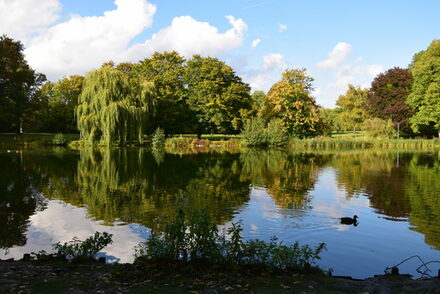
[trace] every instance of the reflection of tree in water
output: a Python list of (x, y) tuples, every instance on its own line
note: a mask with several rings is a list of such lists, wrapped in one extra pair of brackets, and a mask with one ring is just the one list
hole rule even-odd
[(31, 173), (25, 168), (23, 154), (0, 154), (0, 160), (1, 164), (0, 173), (0, 249), (6, 249), (15, 246), (24, 246), (26, 243), (26, 233), (29, 221), (29, 217), (34, 214), (36, 210), (44, 209), (45, 203), (42, 197), (36, 192), (35, 183), (39, 180), (38, 176)]
[(82, 206), (82, 200), (78, 192), (75, 180), (76, 174), (76, 168), (79, 158), (78, 153), (64, 150), (54, 149), (53, 152), (44, 152), (36, 154), (29, 154), (30, 160), (27, 161), (26, 166), (31, 170), (34, 175), (38, 174), (40, 179), (37, 186), (39, 192), (48, 199), (56, 199), (65, 200), (75, 206)]
[(249, 179), (255, 187), (266, 187), (268, 192), (273, 198), (278, 205), (284, 208), (291, 208), (300, 209), (307, 208), (310, 204), (311, 200), (308, 192), (313, 189), (319, 169), (324, 165), (327, 160), (327, 156), (312, 154), (289, 153), (279, 150), (271, 149), (267, 150), (249, 149), (241, 153), (240, 158), (243, 164), (242, 177)]
[(412, 229), (425, 235), (425, 242), (440, 250), (440, 161), (440, 153), (437, 159), (431, 156), (421, 155), (414, 155), (409, 166), (409, 180), (406, 189), (406, 195), (409, 200), (411, 207), (410, 217), (409, 218), (410, 224), (414, 226)]
[(405, 196), (405, 187), (407, 180), (407, 166), (411, 158), (411, 154), (384, 153), (364, 151), (360, 152), (334, 154), (332, 164), (338, 170), (337, 175), (337, 180), (339, 185), (344, 187), (347, 197), (354, 197), (364, 192), (369, 198), (371, 205), (376, 209), (378, 213), (393, 217), (407, 217), (411, 208)]
[(206, 210), (217, 223), (224, 223), (232, 218), (232, 212), (249, 199), (249, 182), (241, 181), (239, 177), (238, 155), (228, 154), (204, 154), (179, 156), (175, 155), (165, 154), (159, 166), (157, 162), (157, 156), (153, 156), (147, 149), (107, 149), (90, 149), (81, 151), (81, 158), (78, 164), (77, 184), (81, 197), (88, 208), (89, 214), (96, 218), (110, 223), (118, 219), (127, 222), (137, 222), (152, 228), (159, 229), (166, 222), (175, 216), (177, 209), (181, 208), (189, 215), (191, 211), (200, 210)]

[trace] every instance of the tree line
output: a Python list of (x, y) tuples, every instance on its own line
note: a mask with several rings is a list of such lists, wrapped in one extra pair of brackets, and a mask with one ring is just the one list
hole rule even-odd
[(256, 91), (251, 94), (251, 88), (224, 62), (216, 58), (195, 55), (187, 60), (176, 52), (156, 53), (136, 63), (118, 63), (108, 62), (85, 76), (73, 75), (54, 82), (47, 81), (44, 75), (33, 70), (24, 59), (22, 43), (1, 35), (0, 40), (0, 132), (58, 132), (69, 133), (81, 131), (82, 139), (91, 143), (99, 142), (103, 144), (118, 143), (122, 144), (141, 141), (159, 127), (169, 134), (193, 133), (200, 135), (206, 133), (237, 134), (246, 129), (258, 133), (272, 133), (272, 141), (278, 142), (278, 138), (283, 136), (310, 137), (328, 134), (333, 131), (368, 130), (376, 136), (395, 136), (397, 129), (400, 136), (422, 136), (431, 137), (440, 134), (440, 40), (433, 41), (427, 49), (416, 54), (408, 68), (393, 68), (376, 76), (368, 90), (350, 85), (346, 93), (340, 96), (335, 109), (324, 109), (317, 104), (313, 96), (313, 79), (305, 69), (287, 69), (267, 93)]
[(364, 89), (350, 85), (346, 93), (340, 96), (336, 103), (338, 107), (334, 109), (326, 109), (325, 114), (334, 131), (348, 131), (364, 129), (374, 136), (392, 137), (396, 136), (409, 137), (419, 136), (428, 137), (440, 136), (440, 40), (434, 40), (427, 49), (415, 54), (412, 61), (407, 68), (394, 67), (376, 76), (372, 82), (370, 88)]

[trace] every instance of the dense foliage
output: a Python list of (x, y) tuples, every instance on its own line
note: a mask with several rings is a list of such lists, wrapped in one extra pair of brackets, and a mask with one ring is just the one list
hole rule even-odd
[(117, 66), (118, 69), (123, 70), (129, 73), (132, 80), (138, 81), (144, 79), (148, 80), (154, 83), (157, 102), (156, 112), (148, 131), (151, 132), (158, 127), (162, 128), (167, 134), (172, 134), (190, 132), (194, 132), (195, 114), (190, 110), (189, 106), (186, 102), (187, 98), (187, 92), (183, 78), (185, 70), (185, 59), (174, 51), (160, 53), (156, 52), (150, 57), (140, 61), (135, 64), (121, 64)]
[[(176, 51), (156, 53), (136, 63), (125, 62), (118, 64), (107, 62), (99, 69), (90, 73), (87, 78), (77, 75), (62, 78), (58, 81), (44, 83), (45, 77), (31, 69), (24, 58), (22, 44), (5, 36), (0, 36), (0, 131), (54, 132), (71, 133), (81, 131), (84, 140), (96, 144), (119, 144), (143, 142), (144, 134), (152, 134), (159, 126), (167, 137), (171, 134), (197, 134), (199, 138), (206, 133), (236, 134), (243, 130), (245, 136), (254, 127), (255, 139), (244, 138), (251, 145), (281, 145), (286, 136), (301, 138), (327, 135), (332, 131), (357, 131), (370, 128), (374, 124), (390, 120), (398, 136), (417, 136), (432, 137), (440, 134), (440, 40), (434, 40), (427, 49), (414, 55), (413, 60), (408, 69), (395, 67), (377, 75), (367, 90), (350, 84), (345, 94), (339, 96), (336, 109), (322, 109), (312, 96), (313, 78), (303, 69), (289, 69), (284, 72), (281, 79), (273, 85), (267, 93), (260, 90), (250, 93), (250, 86), (241, 79), (230, 66), (217, 58), (195, 55), (187, 60)], [(260, 119), (264, 122), (258, 126), (254, 124)], [(382, 128), (388, 123), (381, 123)]]
[(0, 37), (0, 132), (6, 132), (13, 131), (18, 133), (22, 132), (23, 124), (26, 119), (27, 114), (31, 109), (31, 104), (39, 87), (45, 79), (44, 75), (36, 72), (29, 66), (23, 55), (23, 46), (21, 42), (16, 41), (4, 35)]
[(132, 143), (137, 142), (141, 143), (143, 139), (145, 127), (154, 110), (155, 98), (152, 82), (144, 81), (131, 85), (122, 72), (109, 66), (103, 66), (103, 67), (88, 74), (85, 79), (77, 110), (78, 122), (78, 129), (81, 131), (82, 141), (92, 145), (98, 144), (103, 145)]
[(412, 87), (412, 91), (408, 97), (407, 102), (411, 108), (416, 113), (410, 119), (411, 127), (415, 133), (429, 134), (433, 134), (437, 133), (440, 138), (440, 40), (436, 40), (431, 43), (427, 50), (420, 52), (414, 56), (413, 62), (410, 68), (410, 72), (413, 74), (414, 80)]
[(76, 116), (75, 115), (75, 111), (78, 104), (78, 99), (82, 91), (84, 76), (73, 75), (72, 76), (63, 78), (55, 83), (47, 82), (39, 89), (33, 101), (31, 106), (33, 110), (26, 122), (28, 123), (27, 129), (31, 131), (42, 131), (56, 133), (54, 132), (73, 133), (78, 132)]
[(340, 126), (342, 130), (360, 130), (363, 123), (368, 117), (368, 115), (364, 107), (368, 94), (367, 90), (356, 87), (350, 84), (347, 91), (344, 95), (340, 95), (337, 101), (336, 100), (336, 105), (340, 107), (340, 111), (338, 114), (338, 119)]
[(298, 137), (309, 137), (319, 135), (323, 133), (322, 120), (318, 112), (317, 104), (311, 94), (313, 78), (308, 76), (305, 69), (291, 69), (285, 71), (282, 75), (282, 79), (273, 85), (269, 91), (265, 100), (263, 116), (268, 120), (274, 118), (278, 118), (282, 120), (289, 134)]
[(196, 114), (197, 119), (200, 125), (198, 129), (198, 133), (202, 132), (221, 133), (231, 133), (238, 132), (241, 128), (243, 119), (249, 115), (252, 108), (249, 85), (243, 82), (241, 78), (236, 75), (232, 68), (216, 58), (204, 57), (195, 54), (192, 59), (187, 62), (184, 78), (187, 86), (188, 94), (188, 105)]
[(265, 145), (274, 146), (279, 146), (284, 145), (287, 141), (287, 131), (283, 121), (277, 117), (273, 119), (266, 124), (263, 118), (258, 117), (254, 117), (245, 121), (243, 128), (241, 134), (240, 132), (241, 137), (247, 146), (261, 146)]
[(406, 100), (411, 91), (412, 81), (412, 74), (406, 69), (395, 67), (375, 77), (368, 92), (366, 103), (366, 108), (372, 116), (386, 120), (391, 119), (394, 124), (400, 124), (403, 128), (406, 124), (411, 114), (410, 107), (406, 104)]

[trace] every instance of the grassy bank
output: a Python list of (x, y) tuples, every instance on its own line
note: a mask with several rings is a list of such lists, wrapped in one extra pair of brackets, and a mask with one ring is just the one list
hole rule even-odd
[[(52, 141), (56, 134), (52, 133), (25, 133), (20, 135), (13, 133), (0, 133), (0, 148), (9, 148), (11, 149), (23, 147), (36, 147), (41, 146), (50, 145)], [(79, 134), (63, 134), (67, 141), (79, 140)]]
[[(371, 149), (375, 148), (386, 149), (440, 149), (440, 139), (383, 139), (366, 137), (362, 132), (348, 132), (344, 133), (332, 134), (332, 137), (324, 137), (304, 139), (290, 138), (287, 143), (287, 148), (295, 150), (338, 150), (361, 149)], [(165, 144), (168, 150), (175, 152), (179, 149), (202, 150), (206, 151), (215, 150), (232, 150), (236, 151), (245, 146), (239, 135), (223, 135), (219, 134), (209, 135), (202, 135), (201, 140), (194, 134), (181, 135), (171, 136), (166, 139)], [(49, 145), (56, 134), (48, 133), (27, 133), (20, 135), (9, 133), (2, 133), (0, 136), (0, 148), (35, 147)], [(67, 141), (79, 140), (79, 134), (63, 134)]]

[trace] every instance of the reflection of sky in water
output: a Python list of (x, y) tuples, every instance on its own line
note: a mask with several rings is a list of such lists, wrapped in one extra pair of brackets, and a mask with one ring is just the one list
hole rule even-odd
[(52, 252), (51, 244), (59, 242), (67, 242), (76, 237), (83, 240), (93, 235), (96, 231), (103, 232), (107, 232), (113, 234), (113, 243), (106, 247), (103, 251), (106, 256), (117, 257), (119, 262), (124, 263), (133, 261), (133, 248), (146, 238), (145, 228), (134, 224), (128, 225), (103, 226), (99, 222), (91, 220), (87, 217), (87, 212), (85, 208), (78, 208), (60, 201), (49, 201), (46, 209), (37, 213), (30, 217), (28, 230), (26, 235), (27, 241), (26, 246), (10, 248), (8, 254), (2, 258), (9, 258), (20, 259), (24, 253), (43, 251)]
[[(409, 229), (409, 222), (399, 222), (388, 220), (374, 211), (367, 196), (362, 193), (348, 199), (343, 186), (337, 184), (336, 169), (329, 166), (320, 170), (313, 190), (309, 191), (311, 202), (308, 209), (289, 209), (279, 207), (265, 188), (252, 188), (249, 201), (240, 208), (235, 215), (233, 221), (243, 220), (244, 234), (245, 239), (254, 238), (269, 240), (271, 236), (276, 236), (286, 244), (296, 241), (314, 246), (321, 242), (326, 242), (328, 250), (322, 254), (322, 260), (318, 263), (324, 268), (332, 267), (335, 275), (348, 275), (361, 278), (383, 273), (385, 268), (396, 264), (408, 257), (417, 254), (427, 261), (440, 259), (440, 253), (424, 243), (424, 235)], [(84, 240), (96, 231), (113, 233), (113, 243), (103, 250), (104, 254), (122, 263), (133, 261), (134, 247), (148, 237), (148, 228), (135, 224), (115, 224), (111, 226), (104, 226), (100, 222), (89, 219), (86, 208), (80, 208), (58, 201), (48, 201), (47, 208), (30, 217), (28, 230), (26, 234), (27, 242), (25, 246), (9, 248), (9, 253), (0, 258), (21, 258), (24, 253), (35, 252), (42, 250), (51, 251), (51, 244), (70, 241), (74, 237)], [(341, 225), (339, 219), (342, 215), (351, 217), (355, 214), (360, 217), (358, 227)], [(414, 260), (399, 267), (402, 273), (410, 273), (416, 275), (415, 270), (420, 264)], [(436, 273), (438, 265), (431, 265), (431, 269)], [(230, 227), (229, 222), (224, 227)]]
[[(312, 196), (311, 210), (299, 210), (280, 208), (266, 192), (266, 190), (257, 188), (252, 189), (250, 200), (236, 215), (233, 221), (243, 220), (244, 234), (245, 238), (257, 238), (265, 240), (269, 240), (271, 236), (276, 236), (286, 244), (298, 241), (302, 244), (308, 244), (314, 247), (321, 242), (326, 242), (328, 250), (322, 254), (322, 260), (318, 263), (324, 268), (332, 267), (335, 275), (344, 275), (362, 278), (383, 273), (386, 267), (394, 265), (407, 258), (416, 254), (421, 256), (425, 261), (438, 260), (440, 256), (439, 252), (431, 249), (429, 245), (425, 244), (423, 235), (410, 230), (408, 222), (399, 222), (387, 220), (374, 212), (366, 195), (361, 194), (351, 198), (346, 198), (345, 190), (337, 185), (335, 168), (328, 167), (321, 170), (313, 190), (309, 192)], [(409, 273), (417, 277), (416, 268), (421, 264), (414, 260), (399, 266), (401, 273)], [(347, 216), (351, 217), (356, 214), (360, 217), (358, 227), (340, 224), (340, 217)], [(435, 276), (438, 265), (430, 266)]]

